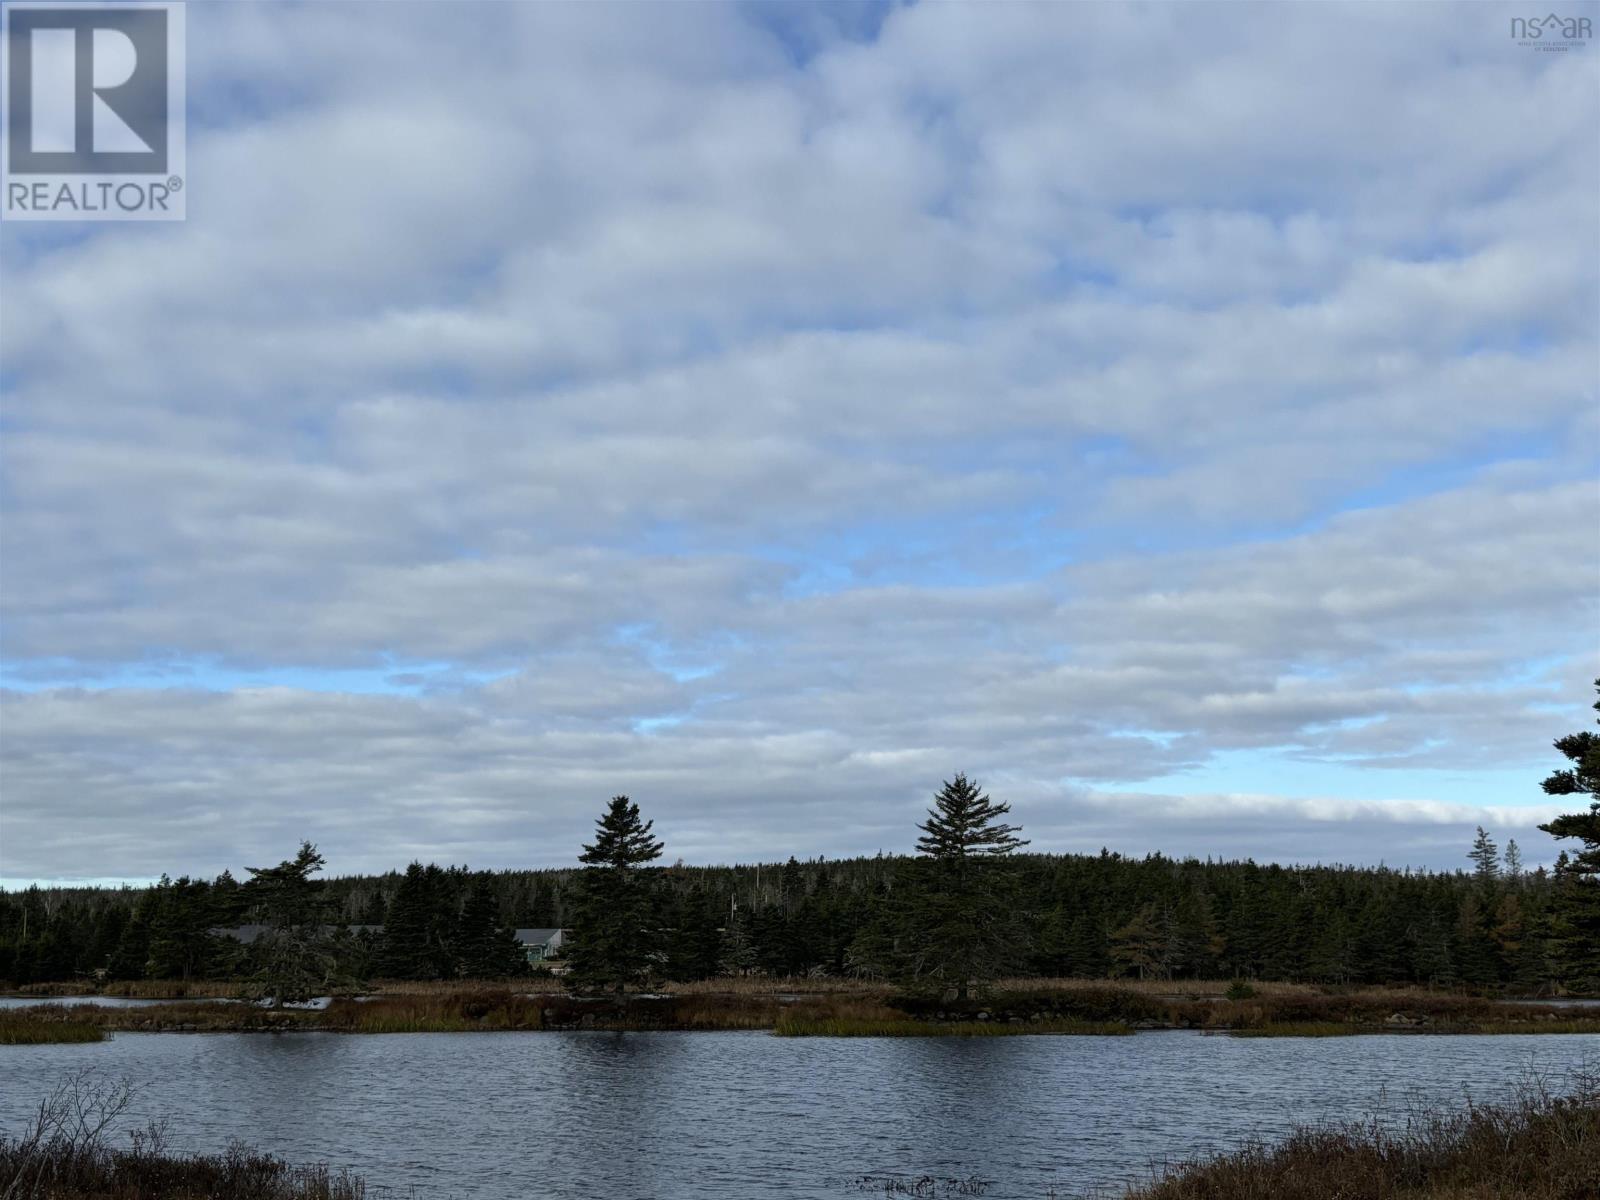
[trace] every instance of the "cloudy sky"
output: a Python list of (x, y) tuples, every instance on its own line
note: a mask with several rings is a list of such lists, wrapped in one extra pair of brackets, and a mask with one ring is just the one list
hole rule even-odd
[(4, 227), (0, 878), (144, 878), (274, 861), (311, 837), (340, 874), (432, 859), (490, 867), (567, 864), (607, 796), (629, 792), (686, 862), (902, 851), (939, 780), (963, 769), (1009, 801), (1037, 847), (1456, 867), (1478, 822), (1548, 862), (1550, 739), (1586, 724), (1600, 628), (1600, 291), (1600, 46), (1540, 54), (1507, 36), (1517, 5), (354, 5), (190, 5), (188, 222)]

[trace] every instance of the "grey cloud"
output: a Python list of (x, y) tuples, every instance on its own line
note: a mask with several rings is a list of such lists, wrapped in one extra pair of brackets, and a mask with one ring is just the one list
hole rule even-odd
[[(1202, 6), (908, 6), (889, 13), (877, 35), (809, 27), (802, 61), (734, 6), (641, 10), (540, 6), (324, 6), (195, 8), (190, 222), (63, 237), (6, 223), (5, 480), (0, 591), (14, 680), (116, 680), (123, 670), (203, 683), (211, 666), (300, 672), (297, 689), (48, 691), (5, 695), (3, 868), (10, 874), (142, 873), (163, 845), (192, 870), (266, 857), (310, 832), (371, 868), (417, 853), (564, 862), (598, 797), (629, 789), (658, 804), (688, 858), (893, 848), (941, 773), (985, 771), (1031, 802), (1050, 846), (1134, 845), (1157, 805), (1185, 814), (1167, 848), (1363, 859), (1380, 843), (1442, 863), (1471, 812), (1101, 797), (1244, 749), (1373, 768), (1533, 765), (1575, 720), (1594, 647), (1594, 495), (1597, 113), (1593, 56), (1525, 55), (1505, 43), (1499, 8), (1439, 6), (1231, 10)], [(343, 696), (319, 671), (382, 670), (422, 696)]]

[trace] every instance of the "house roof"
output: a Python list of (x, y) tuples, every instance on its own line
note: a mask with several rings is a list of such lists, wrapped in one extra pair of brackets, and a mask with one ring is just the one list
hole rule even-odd
[(515, 930), (516, 940), (525, 945), (544, 945), (549, 943), (564, 931), (556, 928), (519, 928)]

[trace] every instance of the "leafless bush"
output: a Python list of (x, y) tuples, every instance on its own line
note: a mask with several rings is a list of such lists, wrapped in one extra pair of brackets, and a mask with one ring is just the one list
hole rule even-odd
[(366, 1183), (347, 1171), (332, 1171), (326, 1165), (292, 1166), (282, 1160), (237, 1144), (219, 1155), (181, 1155), (167, 1152), (168, 1126), (162, 1119), (129, 1131), (130, 1148), (112, 1145), (113, 1126), (131, 1108), (135, 1092), (127, 1080), (109, 1081), (90, 1069), (69, 1075), (41, 1102), (30, 1126), (17, 1138), (0, 1138), (0, 1200), (138, 1200), (158, 1196), (170, 1200), (366, 1200)]

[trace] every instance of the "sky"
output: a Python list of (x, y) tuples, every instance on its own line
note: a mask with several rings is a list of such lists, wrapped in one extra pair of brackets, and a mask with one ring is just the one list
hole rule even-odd
[(1525, 5), (696, 4), (190, 4), (186, 222), (4, 225), (0, 245), (0, 881), (142, 879), (272, 863), (315, 840), (334, 874), (388, 870), (416, 859), (504, 868), (571, 864), (611, 794), (635, 798), (674, 858), (703, 863), (905, 852), (939, 782), (963, 770), (1011, 805), (1034, 849), (1460, 868), (1477, 824), (1548, 863), (1552, 739), (1587, 726), (1600, 659), (1600, 45), (1539, 53), (1507, 35)]

